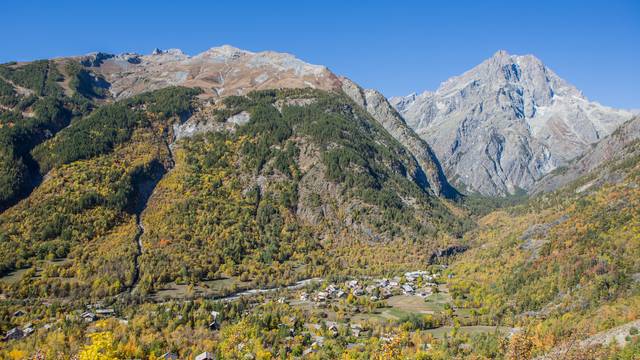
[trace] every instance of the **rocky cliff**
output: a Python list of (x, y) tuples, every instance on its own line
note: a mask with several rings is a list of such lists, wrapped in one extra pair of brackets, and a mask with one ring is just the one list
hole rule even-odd
[(470, 192), (478, 192), (487, 195), (513, 194), (521, 190), (529, 191), (542, 177), (585, 152), (594, 143), (610, 134), (620, 125), (631, 118), (631, 112), (612, 109), (590, 101), (576, 88), (562, 79), (532, 55), (518, 56), (499, 51), (489, 59), (467, 72), (446, 81), (435, 91), (394, 98), (390, 101), (415, 131), (431, 145), (450, 178)]

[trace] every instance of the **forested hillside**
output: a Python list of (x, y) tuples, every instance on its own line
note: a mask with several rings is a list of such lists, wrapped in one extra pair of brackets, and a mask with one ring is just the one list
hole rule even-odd
[[(524, 342), (531, 343), (531, 353), (541, 354), (560, 344), (571, 342), (637, 319), (640, 315), (640, 192), (638, 188), (640, 169), (640, 147), (637, 141), (624, 148), (614, 160), (561, 190), (535, 197), (520, 205), (493, 212), (480, 219), (478, 228), (464, 236), (473, 249), (458, 257), (450, 270), (454, 276), (450, 283), (456, 305), (472, 309), (478, 322), (515, 325), (526, 329)], [(601, 358), (577, 347), (573, 358)]]
[[(4, 289), (9, 297), (62, 297), (80, 294), (96, 297), (115, 295), (136, 285), (139, 277), (141, 294), (159, 290), (169, 282), (197, 285), (201, 282), (233, 276), (257, 286), (271, 286), (309, 277), (343, 273), (382, 273), (427, 261), (429, 253), (462, 233), (471, 224), (456, 216), (413, 176), (419, 166), (413, 157), (361, 109), (341, 94), (307, 90), (262, 91), (243, 97), (229, 97), (220, 104), (201, 112), (196, 89), (168, 88), (101, 106), (34, 148), (30, 154), (46, 178), (29, 197), (0, 215), (3, 274), (27, 268), (25, 275)], [(172, 145), (174, 132), (195, 111), (194, 120), (224, 124), (232, 116), (246, 111), (251, 118), (246, 124), (182, 139)], [(352, 263), (351, 252), (363, 252), (356, 264)], [(403, 246), (403, 252), (391, 251), (394, 244)]]
[(166, 141), (168, 128), (172, 121), (179, 121), (179, 115), (190, 112), (194, 90), (171, 88), (99, 108), (92, 114), (76, 120), (56, 136), (37, 146), (32, 153), (35, 160), (47, 174), (41, 185), (37, 187), (29, 197), (0, 214), (2, 274), (21, 269), (29, 269), (18, 281), (3, 292), (10, 297), (62, 297), (81, 294), (99, 296), (113, 295), (132, 285), (136, 252), (135, 236), (138, 231), (135, 220), (141, 184), (158, 177), (164, 170), (170, 160)]
[[(231, 115), (247, 112), (251, 120), (231, 131), (212, 132), (181, 140), (174, 147), (176, 167), (159, 184), (142, 219), (146, 232), (142, 239), (145, 250), (142, 260), (143, 286), (147, 289), (157, 288), (168, 281), (191, 282), (234, 276), (261, 286), (287, 283), (297, 279), (339, 273), (380, 273), (408, 263), (420, 263), (444, 239), (461, 233), (468, 224), (454, 215), (412, 176), (418, 166), (416, 160), (363, 111), (342, 95), (310, 90), (282, 90), (252, 93), (247, 97), (230, 97), (224, 100), (224, 108), (215, 110), (213, 117), (223, 121)], [(408, 244), (402, 253), (389, 254), (389, 243)], [(343, 254), (356, 249), (363, 252), (357, 264)], [(410, 260), (411, 250), (420, 247), (426, 251), (424, 255)], [(390, 256), (407, 256), (405, 260), (385, 262)]]

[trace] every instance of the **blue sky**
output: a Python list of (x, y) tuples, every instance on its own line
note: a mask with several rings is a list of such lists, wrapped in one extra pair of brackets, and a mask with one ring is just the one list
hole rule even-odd
[(290, 52), (308, 62), (326, 65), (336, 73), (348, 76), (364, 86), (376, 88), (388, 96), (400, 95), (434, 89), (448, 77), (462, 73), (502, 48), (513, 54), (532, 53), (540, 58), (559, 75), (578, 87), (591, 99), (615, 107), (640, 108), (640, 1), (554, 1), (540, 0), (518, 1), (364, 1), (360, 2), (324, 0), (310, 1), (153, 1), (21, 1), (3, 3), (0, 15), (0, 62), (82, 54), (93, 51), (150, 53), (154, 48), (180, 48), (188, 54), (195, 54), (214, 46), (228, 44), (254, 51), (271, 50)]

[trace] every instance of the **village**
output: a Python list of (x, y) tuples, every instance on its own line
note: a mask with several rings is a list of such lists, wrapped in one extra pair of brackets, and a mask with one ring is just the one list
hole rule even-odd
[[(347, 343), (347, 348), (355, 348), (365, 342), (367, 338), (375, 337), (384, 342), (393, 341), (394, 331), (382, 331), (379, 325), (396, 323), (415, 314), (430, 317), (435, 337), (442, 336), (449, 330), (452, 316), (465, 316), (464, 309), (453, 309), (445, 281), (453, 274), (442, 275), (447, 266), (439, 265), (426, 270), (418, 270), (387, 278), (354, 278), (337, 281), (314, 279), (303, 280), (291, 286), (281, 288), (247, 290), (214, 300), (220, 311), (211, 310), (205, 323), (211, 332), (216, 332), (228, 324), (225, 313), (233, 302), (243, 301), (249, 304), (242, 316), (248, 315), (253, 309), (270, 302), (286, 305), (307, 315), (302, 319), (291, 316), (277, 326), (285, 336), (285, 341), (292, 341), (294, 337), (301, 336), (307, 339), (307, 345), (301, 356), (311, 354), (323, 347), (328, 339), (343, 338)], [(94, 322), (105, 319), (114, 319), (127, 326), (129, 320), (113, 307), (98, 302), (73, 311), (66, 315), (66, 321), (85, 323), (89, 330)], [(31, 336), (38, 328), (30, 321), (25, 321), (24, 325), (10, 329), (4, 336), (3, 341), (16, 341)], [(61, 320), (46, 322), (39, 325), (43, 332), (56, 327)], [(202, 353), (194, 358), (198, 360), (214, 359), (209, 349), (203, 349)], [(178, 355), (170, 351), (162, 355), (161, 359), (179, 359)], [(490, 327), (469, 326), (467, 330), (478, 331), (495, 329)], [(27, 318), (25, 310), (18, 310), (13, 314), (14, 318)], [(174, 315), (179, 321), (183, 315)], [(171, 311), (166, 307), (165, 312)]]

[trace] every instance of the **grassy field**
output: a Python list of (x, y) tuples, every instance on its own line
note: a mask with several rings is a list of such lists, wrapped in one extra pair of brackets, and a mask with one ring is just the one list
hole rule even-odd
[(230, 293), (249, 289), (251, 284), (250, 282), (243, 282), (236, 278), (227, 278), (225, 279), (221, 279), (206, 281), (202, 282), (195, 286), (191, 286), (186, 284), (178, 284), (174, 282), (170, 283), (163, 289), (158, 291), (154, 294), (154, 298), (158, 300), (187, 298), (195, 296), (212, 297), (219, 297)]
[[(497, 331), (504, 334), (514, 331), (514, 328), (495, 326), (490, 326), (479, 325), (475, 326), (463, 326), (459, 328), (459, 332), (463, 333), (472, 334), (487, 333), (491, 333)], [(432, 334), (435, 337), (440, 339), (444, 337), (445, 335), (450, 333), (454, 328), (450, 326), (444, 326), (439, 328), (428, 330), (425, 331)]]
[(392, 310), (398, 310), (405, 313), (413, 313), (432, 314), (443, 309), (439, 302), (429, 301), (425, 301), (426, 299), (418, 296), (398, 295), (397, 296), (393, 296), (387, 299), (387, 304), (393, 308)]

